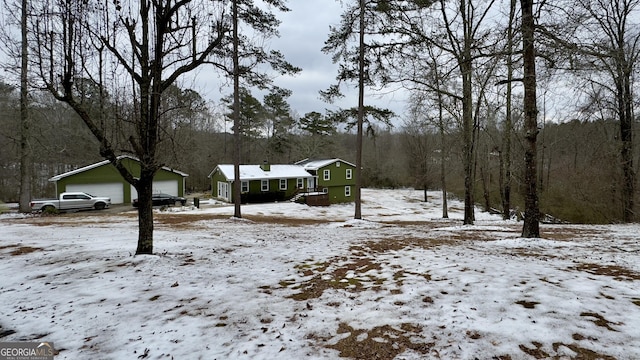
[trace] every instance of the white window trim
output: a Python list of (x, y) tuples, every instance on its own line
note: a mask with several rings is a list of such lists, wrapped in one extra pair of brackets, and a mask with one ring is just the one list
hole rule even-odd
[(303, 189), (304, 187), (304, 179), (302, 178), (298, 178), (297, 181), (297, 188), (299, 189)]
[(324, 194), (328, 194), (329, 191), (328, 188), (327, 189), (326, 187), (322, 189), (322, 191)]
[(241, 181), (241, 193), (245, 193), (249, 192), (249, 181)]
[(269, 180), (261, 180), (261, 191), (265, 192), (268, 191), (269, 191)]
[(287, 190), (287, 179), (279, 179), (279, 189), (282, 190)]
[(352, 179), (352, 173), (353, 173), (352, 169), (346, 169), (346, 179)]
[(349, 185), (345, 186), (345, 197), (351, 197), (351, 186), (347, 186)]
[(328, 181), (330, 180), (330, 171), (329, 169), (325, 169), (323, 172), (323, 180)]

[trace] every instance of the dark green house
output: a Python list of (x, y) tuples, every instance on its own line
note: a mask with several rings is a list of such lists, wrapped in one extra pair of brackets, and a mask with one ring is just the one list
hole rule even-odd
[[(241, 197), (243, 203), (253, 203), (279, 201), (287, 200), (304, 191), (312, 184), (313, 177), (300, 166), (296, 165), (278, 165), (264, 164), (262, 165), (240, 165)], [(233, 202), (233, 185), (235, 178), (233, 165), (222, 164), (217, 166), (209, 175), (211, 182), (213, 197), (228, 202)]]
[[(137, 192), (135, 188), (123, 179), (119, 172), (108, 160), (106, 160), (52, 177), (48, 181), (55, 182), (56, 196), (63, 192), (78, 191), (85, 192), (97, 196), (109, 196), (113, 204), (131, 203), (133, 199), (137, 198)], [(178, 196), (184, 196), (185, 181), (187, 174), (164, 166), (155, 174), (153, 185), (153, 191)], [(136, 158), (124, 155), (117, 158), (135, 175), (140, 175), (140, 165)]]
[(321, 192), (328, 195), (330, 203), (354, 202), (355, 174), (355, 165), (338, 158), (324, 159), (317, 160), (309, 159), (301, 160), (295, 164), (302, 167), (314, 177), (314, 186), (317, 192)]
[[(333, 203), (354, 202), (353, 190), (355, 185), (355, 166), (340, 159), (312, 160), (306, 159), (292, 165), (272, 165), (268, 164), (258, 165), (240, 165), (241, 197), (243, 203), (281, 201), (304, 195), (308, 199), (321, 199), (315, 204), (327, 205)], [(235, 177), (233, 165), (217, 165), (209, 175), (211, 180), (212, 196), (222, 201), (233, 202), (233, 185)]]

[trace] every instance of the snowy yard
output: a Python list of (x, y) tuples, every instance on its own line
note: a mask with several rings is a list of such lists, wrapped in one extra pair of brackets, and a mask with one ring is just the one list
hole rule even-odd
[(475, 226), (462, 226), (462, 203), (450, 201), (449, 220), (441, 219), (440, 199), (433, 193), (429, 203), (421, 202), (421, 191), (364, 189), (362, 221), (353, 220), (353, 204), (313, 208), (291, 202), (243, 206), (244, 220), (232, 220), (233, 207), (205, 205), (202, 209), (178, 208), (156, 213), (155, 252), (154, 256), (133, 256), (137, 238), (136, 212), (112, 213), (90, 212), (47, 217), (0, 216), (0, 341), (51, 341), (60, 352), (56, 359), (508, 359), (640, 359), (640, 225), (583, 226), (573, 225), (541, 225), (543, 239), (519, 239), (522, 224), (478, 212)]

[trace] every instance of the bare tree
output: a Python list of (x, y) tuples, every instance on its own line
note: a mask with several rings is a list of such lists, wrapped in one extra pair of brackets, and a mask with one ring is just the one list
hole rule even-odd
[[(623, 176), (621, 196), (624, 222), (631, 222), (636, 219), (634, 202), (636, 183), (636, 176), (633, 163), (634, 159), (633, 145), (634, 112), (633, 85), (634, 71), (637, 66), (640, 55), (640, 32), (637, 28), (637, 23), (633, 23), (639, 14), (640, 4), (639, 0), (590, 1), (578, 0), (584, 12), (580, 19), (591, 19), (580, 23), (584, 26), (580, 34), (586, 34), (591, 42), (580, 44), (580, 51), (596, 61), (599, 65), (596, 69), (608, 76), (611, 82), (604, 86), (615, 98), (615, 104), (612, 110), (617, 116), (619, 122), (621, 167)], [(592, 78), (598, 83), (598, 78)]]
[[(369, 119), (373, 118), (390, 126), (390, 118), (396, 115), (391, 111), (373, 106), (365, 106), (365, 88), (374, 86), (375, 82), (376, 72), (371, 66), (374, 55), (373, 49), (382, 46), (376, 43), (380, 39), (372, 40), (372, 44), (367, 42), (366, 36), (379, 37), (384, 37), (380, 27), (383, 23), (380, 10), (389, 2), (382, 0), (358, 0), (357, 5), (350, 6), (343, 12), (339, 26), (331, 27), (329, 36), (322, 51), (333, 55), (333, 61), (341, 64), (337, 75), (338, 85), (332, 85), (327, 91), (321, 91), (322, 98), (331, 103), (337, 98), (344, 96), (340, 90), (340, 86), (343, 81), (357, 81), (358, 101), (357, 107), (335, 112), (333, 118), (340, 122), (350, 118), (356, 120), (354, 125), (349, 123), (348, 127), (355, 125), (357, 130), (356, 141), (356, 152), (355, 187), (354, 194), (355, 204), (354, 219), (361, 219), (362, 157), (362, 151), (365, 123), (368, 124), (368, 132), (374, 129)], [(350, 44), (358, 44), (354, 47)]]
[(515, 36), (514, 31), (515, 27), (516, 5), (516, 0), (510, 0), (509, 19), (507, 28), (506, 61), (507, 72), (506, 87), (506, 104), (502, 146), (499, 153), (500, 157), (500, 170), (499, 179), (503, 213), (502, 215), (505, 220), (510, 219), (511, 209), (511, 186), (512, 182), (511, 155), (511, 148), (513, 127), (512, 106), (513, 81), (514, 63), (513, 56), (515, 45)]
[[(165, 135), (164, 122), (160, 110), (164, 92), (181, 77), (209, 61), (212, 52), (223, 45), (228, 31), (223, 19), (225, 12), (224, 3), (180, 0), (160, 0), (137, 3), (78, 1), (56, 1), (37, 4), (31, 24), (32, 50), (40, 84), (53, 94), (55, 98), (69, 105), (79, 116), (100, 144), (100, 155), (109, 160), (126, 180), (136, 188), (139, 197), (138, 218), (139, 230), (136, 254), (151, 254), (153, 250), (153, 234), (152, 187), (154, 175), (163, 166), (158, 157)], [(116, 148), (100, 123), (100, 116), (93, 115), (85, 105), (77, 86), (80, 78), (89, 78), (101, 87), (107, 87), (102, 71), (118, 74), (112, 81), (127, 85), (113, 90), (119, 92), (129, 89), (132, 102), (131, 124), (134, 130), (127, 134), (128, 147), (123, 149)], [(119, 156), (123, 152), (135, 155), (140, 161), (140, 174), (134, 173), (121, 163)], [(102, 63), (115, 64), (107, 70)], [(104, 52), (95, 50), (105, 48)]]
[[(386, 67), (400, 72), (401, 75), (385, 73), (387, 77), (399, 81), (416, 84), (430, 91), (440, 91), (444, 96), (453, 98), (461, 104), (460, 126), (463, 140), (462, 147), (462, 159), (464, 170), (464, 199), (465, 203), (464, 224), (474, 224), (474, 161), (479, 125), (478, 112), (482, 95), (486, 88), (490, 74), (495, 67), (496, 45), (500, 40), (498, 36), (493, 35), (493, 29), (488, 25), (496, 0), (459, 0), (453, 1), (437, 0), (427, 1), (407, 2), (390, 10), (394, 15), (390, 18), (391, 26), (384, 29), (402, 39), (393, 43), (392, 50), (385, 50)], [(437, 47), (443, 54), (438, 54), (439, 66), (447, 64), (449, 74), (455, 73), (460, 80), (461, 88), (454, 91), (448, 91), (434, 83), (431, 76), (424, 76), (434, 72), (430, 68), (434, 62), (432, 58), (423, 55), (431, 47)], [(479, 68), (485, 68), (483, 77), (478, 76)], [(411, 64), (408, 69), (404, 64)]]

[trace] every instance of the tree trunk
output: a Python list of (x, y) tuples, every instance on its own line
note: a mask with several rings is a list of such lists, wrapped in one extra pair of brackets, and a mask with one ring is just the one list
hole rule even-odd
[(463, 97), (462, 101), (463, 143), (463, 152), (464, 186), (465, 190), (464, 199), (464, 216), (463, 223), (471, 226), (474, 222), (474, 203), (473, 199), (474, 185), (473, 177), (474, 163), (473, 99), (472, 86), (472, 71), (473, 73), (471, 50), (473, 37), (471, 20), (467, 17), (472, 15), (467, 13), (467, 1), (461, 0), (461, 4), (460, 8), (462, 15), (464, 36), (463, 41), (463, 50), (458, 61), (462, 75)]
[(525, 135), (526, 146), (525, 147), (525, 166), (524, 185), (526, 190), (525, 197), (525, 210), (522, 237), (529, 238), (536, 238), (540, 237), (539, 225), (539, 206), (537, 190), (537, 136), (538, 132), (537, 123), (536, 84), (534, 33), (533, 0), (521, 0), (524, 76), (523, 80), (524, 86), (524, 97)]
[(631, 91), (630, 80), (631, 75), (624, 69), (619, 70), (620, 75), (618, 82), (618, 94), (618, 110), (620, 114), (621, 153), (623, 176), (622, 198), (623, 204), (623, 222), (628, 223), (633, 222), (635, 218), (634, 207), (635, 177), (635, 173), (633, 165), (633, 120), (632, 103), (633, 99)]
[(512, 118), (512, 96), (513, 64), (512, 52), (514, 48), (513, 39), (513, 30), (516, 8), (516, 0), (511, 0), (510, 5), (510, 14), (508, 30), (508, 44), (507, 67), (506, 112), (502, 149), (500, 153), (501, 170), (500, 174), (501, 180), (501, 193), (503, 212), (502, 216), (505, 221), (510, 218), (510, 210), (511, 180), (511, 146)]
[(136, 251), (136, 255), (147, 254), (153, 254), (153, 235), (154, 223), (153, 221), (152, 188), (155, 171), (149, 170), (142, 161), (141, 163), (141, 175), (135, 187), (138, 193), (138, 224), (139, 228), (138, 235), (138, 242)]
[[(443, 97), (442, 92), (438, 91), (437, 93), (438, 101), (438, 123), (441, 147), (440, 156), (440, 178), (442, 193), (442, 217), (446, 219), (448, 216), (447, 190), (446, 183), (446, 163), (447, 154), (445, 144), (446, 137), (445, 134), (445, 128), (443, 110)], [(440, 78), (437, 69), (433, 69), (437, 77), (436, 81), (439, 88), (440, 86)]]
[(489, 213), (491, 209), (490, 192), (490, 181), (488, 151), (486, 151), (480, 164), (480, 173), (482, 184), (483, 195), (484, 205), (484, 210)]
[(364, 41), (365, 27), (365, 4), (366, 0), (360, 0), (359, 27), (359, 66), (358, 93), (357, 138), (356, 164), (355, 175), (355, 210), (354, 219), (362, 219), (361, 208), (361, 193), (362, 175), (361, 177), (362, 161), (363, 133), (364, 109), (365, 61)]
[(30, 132), (31, 122), (29, 113), (28, 100), (28, 83), (27, 79), (28, 63), (27, 22), (27, 0), (22, 0), (21, 7), (21, 64), (20, 87), (20, 118), (21, 122), (20, 141), (20, 183), (19, 206), (19, 211), (24, 213), (31, 212), (30, 204), (31, 198), (31, 183), (33, 168), (32, 148), (30, 142), (31, 135)]
[(241, 181), (240, 177), (241, 147), (241, 140), (240, 101), (239, 70), (239, 64), (238, 13), (238, 0), (233, 0), (233, 50), (233, 85), (234, 89), (233, 98), (234, 139), (234, 181), (232, 185), (234, 208), (234, 217), (241, 218)]

